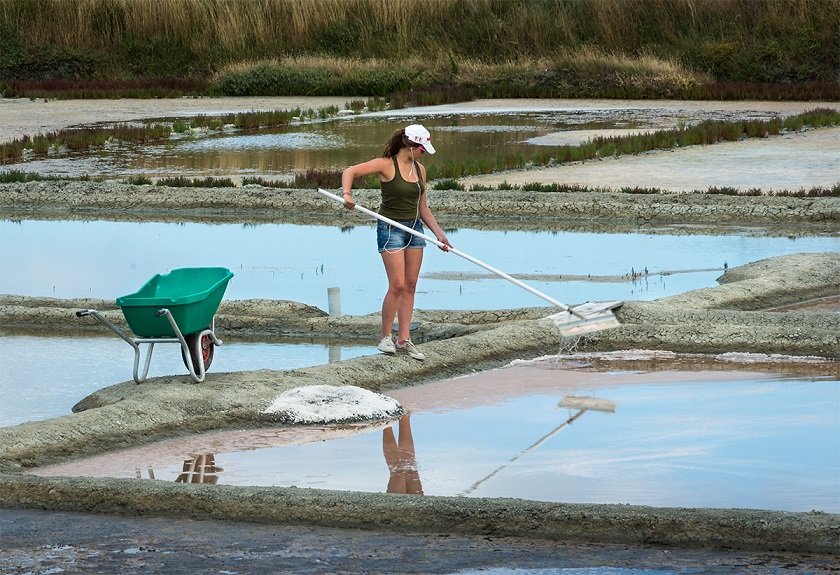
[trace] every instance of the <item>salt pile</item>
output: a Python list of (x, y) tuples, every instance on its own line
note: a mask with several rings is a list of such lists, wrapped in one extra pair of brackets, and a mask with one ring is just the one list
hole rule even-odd
[(296, 388), (284, 392), (277, 396), (262, 413), (269, 414), (283, 414), (288, 422), (305, 424), (351, 422), (382, 419), (391, 419), (404, 414), (403, 407), (393, 398), (354, 386), (313, 385)]

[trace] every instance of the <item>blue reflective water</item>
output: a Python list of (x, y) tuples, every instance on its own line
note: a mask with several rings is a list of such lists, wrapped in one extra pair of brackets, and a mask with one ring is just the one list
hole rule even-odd
[[(0, 338), (0, 356), (3, 360), (0, 375), (0, 427), (70, 414), (73, 405), (89, 394), (101, 388), (132, 379), (134, 352), (129, 345), (116, 337), (89, 337), (67, 338), (21, 335), (5, 335)], [(373, 339), (370, 346), (329, 346), (321, 344), (306, 344), (257, 343), (238, 341), (226, 341), (216, 349), (208, 377), (220, 372), (266, 369), (278, 370), (300, 368), (377, 353)], [(188, 371), (182, 362), (180, 347), (174, 344), (156, 344), (148, 376), (179, 375), (189, 382)], [(142, 345), (143, 359), (149, 346)]]
[[(242, 485), (273, 485), (376, 492), (420, 493), (427, 495), (509, 497), (575, 503), (608, 503), (677, 507), (749, 508), (840, 513), (840, 379), (782, 378), (756, 373), (672, 371), (666, 375), (640, 372), (599, 374), (582, 383), (579, 374), (555, 370), (550, 384), (530, 390), (514, 385), (523, 374), (509, 367), (511, 382), (497, 372), (492, 380), (481, 374), (448, 382), (456, 399), (444, 407), (434, 405), (434, 394), (444, 393), (443, 382), (412, 388), (402, 402), (412, 415), (393, 424), (338, 438), (316, 428), (306, 444), (282, 439), (282, 430), (270, 441), (264, 432), (248, 443), (241, 434), (192, 437), (60, 466), (45, 473), (133, 477), (136, 469), (151, 470), (157, 480), (174, 481), (184, 472), (186, 462), (199, 455), (214, 464), (212, 483)], [(560, 406), (561, 398), (589, 396), (614, 403), (613, 413)], [(391, 394), (399, 398), (405, 389)]]
[[(327, 309), (327, 288), (340, 287), (343, 313), (356, 315), (378, 312), (387, 285), (372, 227), (364, 226), (343, 230), (336, 227), (283, 224), (247, 225), (234, 224), (105, 222), (101, 221), (23, 221), (0, 221), (0, 268), (10, 271), (0, 275), (0, 292), (32, 296), (114, 298), (133, 292), (154, 275), (177, 267), (225, 266), (236, 274), (227, 291), (225, 299), (265, 298), (294, 300)], [(530, 285), (567, 304), (593, 300), (653, 299), (715, 285), (724, 265), (735, 266), (764, 258), (800, 252), (840, 251), (839, 237), (750, 237), (734, 231), (732, 235), (607, 234), (572, 232), (527, 232), (460, 229), (447, 234), (455, 247), (510, 274), (595, 275), (621, 276), (647, 269), (652, 275), (637, 281), (527, 281)], [(431, 247), (426, 252), (422, 271), (435, 277), (421, 277), (416, 300), (417, 309), (486, 309), (546, 305), (544, 301), (514, 285), (493, 276), (478, 280), (458, 276), (484, 271), (468, 261)], [(662, 272), (709, 269), (713, 270), (659, 276)]]
[[(773, 509), (795, 511), (821, 510), (840, 513), (840, 428), (836, 417), (840, 406), (840, 380), (798, 380), (754, 381), (692, 381), (689, 373), (678, 384), (620, 386), (596, 392), (616, 403), (616, 413), (588, 412), (546, 442), (511, 463), (511, 459), (557, 427), (575, 411), (557, 408), (559, 395), (518, 396), (500, 404), (440, 412), (414, 411), (410, 420), (419, 478), (424, 494), (505, 497), (584, 503), (624, 503), (636, 505)], [(215, 455), (218, 462), (236, 483), (385, 491), (390, 477), (382, 452), (382, 433), (372, 433), (333, 441)], [(471, 486), (496, 472), (473, 491)]]

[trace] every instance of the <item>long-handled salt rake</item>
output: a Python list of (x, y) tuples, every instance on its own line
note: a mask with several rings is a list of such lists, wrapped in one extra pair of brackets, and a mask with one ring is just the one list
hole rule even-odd
[[(558, 307), (561, 311), (545, 318), (554, 322), (558, 327), (562, 336), (573, 336), (617, 327), (621, 325), (611, 310), (620, 306), (623, 302), (616, 301), (599, 303), (588, 302), (574, 307), (568, 306), (502, 271), (463, 252), (452, 247), (447, 247), (448, 251), (463, 258), (524, 289)], [(435, 238), (419, 232), (411, 228), (357, 204), (354, 209), (373, 218), (380, 220), (441, 247), (445, 246)], [(318, 192), (328, 198), (343, 204), (343, 198), (318, 187)]]
[(558, 407), (563, 407), (579, 410), (542, 437), (487, 475), (473, 484), (466, 490), (460, 493), (461, 497), (474, 491), (481, 485), (495, 476), (510, 465), (525, 455), (541, 446), (567, 426), (571, 424), (587, 411), (599, 411), (609, 413), (615, 413), (615, 403), (609, 400), (580, 396), (567, 396), (559, 402)]

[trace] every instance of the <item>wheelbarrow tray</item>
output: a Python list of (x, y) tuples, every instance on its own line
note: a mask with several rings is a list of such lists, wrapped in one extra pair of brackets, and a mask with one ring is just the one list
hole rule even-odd
[(143, 285), (137, 292), (117, 298), (116, 303), (120, 307), (131, 330), (137, 337), (175, 337), (173, 329), (166, 317), (157, 317), (156, 312), (163, 308), (168, 309), (179, 328), (184, 335), (196, 333), (210, 327), (229, 281), (234, 276), (230, 270), (220, 267), (205, 267), (201, 268), (183, 268), (175, 269), (166, 274), (157, 274)]

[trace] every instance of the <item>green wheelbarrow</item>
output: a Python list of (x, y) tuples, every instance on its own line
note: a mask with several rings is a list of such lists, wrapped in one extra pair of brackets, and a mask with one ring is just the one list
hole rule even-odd
[[(157, 274), (143, 285), (137, 292), (117, 298), (116, 303), (121, 309), (131, 331), (137, 337), (132, 337), (96, 310), (88, 309), (77, 311), (76, 317), (92, 316), (133, 347), (135, 352), (133, 378), (136, 383), (142, 383), (147, 377), (155, 343), (180, 343), (183, 361), (195, 383), (204, 381), (206, 373), (212, 362), (215, 346), (223, 344), (215, 333), (215, 314), (233, 273), (228, 269), (220, 267), (177, 268), (166, 274)], [(141, 343), (149, 345), (142, 372), (140, 372)]]

